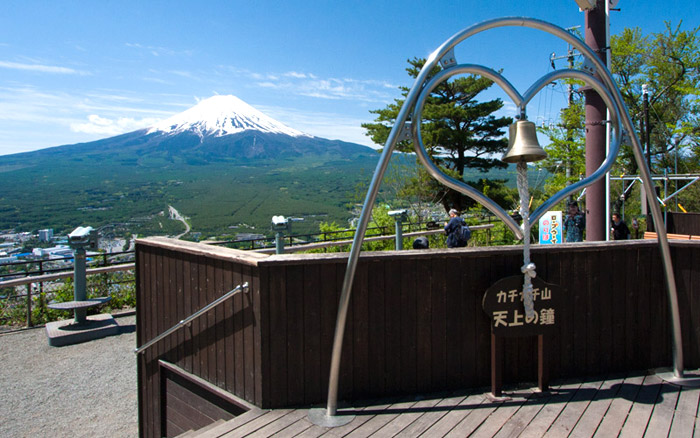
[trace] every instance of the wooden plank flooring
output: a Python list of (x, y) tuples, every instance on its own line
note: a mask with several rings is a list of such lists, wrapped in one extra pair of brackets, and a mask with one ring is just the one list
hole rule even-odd
[(687, 437), (700, 436), (700, 421), (698, 417), (698, 405), (700, 401), (700, 388), (681, 388), (662, 381), (655, 375), (631, 373), (589, 379), (558, 382), (549, 392), (539, 393), (530, 389), (513, 389), (504, 391), (504, 399), (495, 399), (487, 392), (477, 391), (430, 396), (365, 402), (355, 408), (341, 409), (340, 413), (355, 414), (354, 420), (347, 425), (335, 428), (325, 428), (312, 424), (307, 417), (308, 409), (279, 409), (245, 414), (207, 431), (201, 436), (278, 438), (326, 437), (372, 437), (379, 438), (399, 436), (416, 437), (552, 437)]

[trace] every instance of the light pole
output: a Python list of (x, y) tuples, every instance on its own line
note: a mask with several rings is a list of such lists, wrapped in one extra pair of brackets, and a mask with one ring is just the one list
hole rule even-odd
[(648, 84), (642, 84), (643, 107), (644, 127), (644, 134), (643, 134), (646, 150), (647, 165), (649, 168), (651, 174), (653, 175), (653, 171), (651, 165), (650, 127), (649, 124), (649, 101)]

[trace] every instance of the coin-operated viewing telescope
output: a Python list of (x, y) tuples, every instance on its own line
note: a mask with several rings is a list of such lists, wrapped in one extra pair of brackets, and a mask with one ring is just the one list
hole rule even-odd
[(284, 243), (283, 239), (284, 235), (284, 231), (291, 235), (291, 223), (297, 221), (303, 221), (303, 218), (285, 217), (281, 215), (277, 215), (272, 217), (272, 228), (275, 233), (276, 254), (280, 254), (284, 253)]
[(86, 227), (79, 227), (72, 231), (68, 236), (68, 242), (70, 247), (74, 249), (80, 249), (78, 248), (93, 250), (98, 250), (98, 234), (96, 230), (89, 226)]
[[(98, 250), (98, 234), (96, 230), (89, 226), (85, 227), (79, 227), (72, 231), (68, 236), (68, 241), (69, 245), (74, 251), (74, 299), (76, 302), (85, 301), (87, 296), (86, 279), (86, 250)], [(75, 318), (76, 324), (84, 324), (86, 321), (86, 308), (77, 308), (74, 310)]]

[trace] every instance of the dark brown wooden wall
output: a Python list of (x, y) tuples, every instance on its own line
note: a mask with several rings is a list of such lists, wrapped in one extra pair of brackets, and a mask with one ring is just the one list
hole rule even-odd
[[(251, 296), (240, 297), (179, 335), (147, 352), (139, 364), (140, 410), (143, 425), (157, 420), (158, 410), (152, 363), (161, 357), (261, 407), (268, 408), (325, 403), (337, 306), (347, 255), (272, 256), (249, 266), (140, 245), (137, 250), (139, 292), (137, 333), (139, 345), (244, 280), (252, 282)], [(480, 307), (484, 291), (499, 279), (518, 273), (523, 258), (520, 246), (444, 251), (433, 250), (392, 253), (363, 253), (357, 269), (345, 335), (340, 380), (340, 400), (350, 400), (490, 385), (490, 332), (488, 319)], [(658, 247), (654, 241), (630, 241), (626, 242), (535, 247), (532, 254), (539, 278), (562, 287), (561, 311), (556, 317), (558, 332), (548, 338), (550, 374), (552, 379), (672, 365), (667, 299)], [(700, 243), (674, 242), (672, 246), (683, 326), (685, 361), (687, 370), (700, 365)], [(504, 382), (536, 382), (536, 338), (506, 338)]]
[[(349, 400), (397, 394), (405, 394), (490, 385), (490, 322), (480, 306), (484, 291), (498, 279), (517, 274), (523, 257), (518, 249), (490, 249), (479, 252), (415, 253), (398, 256), (363, 256), (357, 270), (345, 338), (340, 380), (340, 398)], [(672, 361), (666, 290), (657, 246), (653, 242), (534, 249), (532, 258), (541, 279), (562, 286), (563, 299), (557, 319), (558, 333), (548, 338), (550, 369), (552, 378), (671, 366)], [(269, 313), (270, 331), (263, 334), (263, 344), (269, 344), (270, 367), (268, 408), (325, 402), (338, 295), (342, 282), (346, 261), (311, 264), (298, 261), (284, 265), (261, 265), (263, 313)], [(687, 367), (700, 365), (698, 323), (700, 313), (700, 283), (692, 278), (699, 275), (700, 245), (674, 248), (683, 321)], [(536, 382), (536, 338), (506, 338), (504, 376), (505, 382)]]
[(700, 213), (690, 213), (668, 212), (667, 217), (667, 229), (669, 233), (695, 235), (700, 235)]
[(238, 294), (219, 306), (153, 346), (138, 356), (140, 436), (161, 436), (161, 381), (159, 360), (165, 360), (243, 399), (261, 405), (261, 353), (259, 333), (259, 291), (257, 274), (253, 268), (236, 262), (144, 245), (137, 245), (137, 346), (142, 345), (238, 285), (247, 282), (251, 285), (249, 294)]
[(165, 437), (174, 437), (191, 430), (198, 430), (218, 420), (229, 420), (244, 412), (241, 408), (221, 398), (178, 373), (169, 368), (162, 368), (160, 372), (161, 378), (161, 403), (164, 405), (161, 410), (161, 428)]

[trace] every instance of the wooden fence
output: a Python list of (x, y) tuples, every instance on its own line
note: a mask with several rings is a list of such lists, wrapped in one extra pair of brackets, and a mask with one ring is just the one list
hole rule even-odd
[(667, 215), (667, 229), (669, 233), (683, 234), (696, 235), (700, 235), (700, 213), (690, 213), (668, 212)]
[[(239, 284), (250, 283), (250, 293), (240, 294), (144, 352), (138, 359), (139, 407), (141, 436), (160, 436), (162, 420), (161, 359), (264, 409), (325, 403), (332, 343), (338, 300), (348, 254), (264, 255), (160, 238), (138, 240), (136, 248), (137, 282), (137, 345), (141, 345)], [(339, 391), (340, 400), (359, 400), (373, 397), (485, 386), (490, 385), (490, 324), (480, 305), (485, 290), (500, 278), (517, 274), (522, 263), (521, 246), (363, 253), (358, 264), (344, 342)], [(658, 247), (654, 241), (617, 242), (535, 246), (531, 253), (540, 278), (560, 286), (562, 295), (555, 333), (547, 338), (547, 357), (551, 379), (669, 366), (672, 361), (667, 299)], [(700, 242), (672, 242), (672, 250), (681, 310), (686, 369), (700, 366), (700, 248)], [(535, 382), (537, 377), (536, 338), (506, 338), (503, 382)]]

